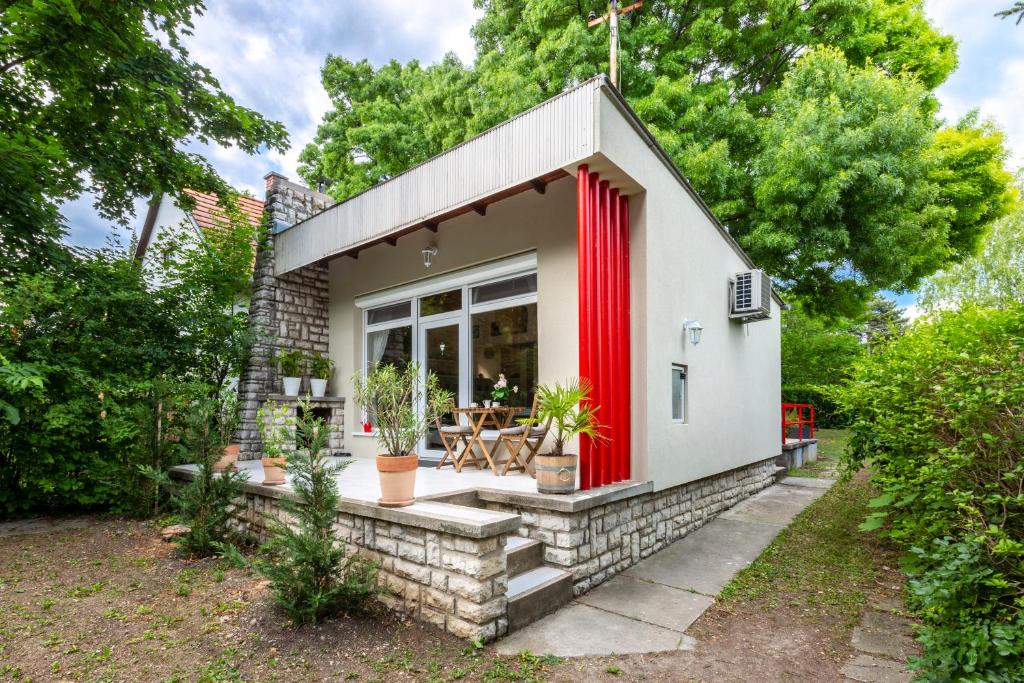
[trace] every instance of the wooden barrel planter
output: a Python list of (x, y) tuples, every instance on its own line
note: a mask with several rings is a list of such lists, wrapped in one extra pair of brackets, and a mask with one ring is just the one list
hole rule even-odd
[(558, 456), (538, 454), (534, 459), (537, 487), (538, 492), (543, 493), (564, 494), (573, 493), (576, 489), (576, 473), (578, 458), (576, 454)]

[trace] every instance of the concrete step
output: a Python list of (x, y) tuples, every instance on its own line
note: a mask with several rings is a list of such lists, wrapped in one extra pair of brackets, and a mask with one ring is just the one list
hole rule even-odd
[(573, 597), (573, 579), (570, 573), (547, 566), (540, 566), (509, 579), (507, 591), (508, 605), (509, 633), (531, 623), (569, 603)]
[(543, 544), (539, 541), (516, 536), (509, 536), (506, 541), (507, 566), (509, 579), (541, 566), (542, 560)]

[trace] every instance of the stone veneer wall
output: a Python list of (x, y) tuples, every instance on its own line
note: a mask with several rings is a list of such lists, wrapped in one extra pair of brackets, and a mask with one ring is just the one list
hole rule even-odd
[(282, 391), (274, 356), (278, 349), (284, 348), (323, 353), (328, 352), (328, 276), (326, 266), (312, 265), (275, 277), (273, 242), (277, 232), (325, 209), (334, 202), (329, 196), (305, 188), (276, 173), (266, 175), (266, 209), (270, 222), (270, 232), (257, 255), (254, 270), (254, 289), (249, 311), (250, 325), (263, 332), (254, 347), (248, 364), (240, 379), (239, 388), (242, 413), (237, 438), (241, 445), (240, 460), (260, 458), (262, 448), (257, 417), (258, 411), (268, 396)]
[[(507, 524), (502, 532), (483, 538), (468, 537), (447, 531), (433, 530), (374, 518), (346, 511), (338, 511), (335, 528), (350, 547), (370, 559), (380, 563), (380, 583), (388, 590), (378, 598), (390, 608), (436, 626), (458, 637), (486, 642), (505, 635), (508, 630), (506, 590), (507, 576), (505, 541), (511, 526)], [(276, 490), (271, 495), (247, 491), (235, 510), (236, 530), (262, 542), (267, 536), (267, 515), (278, 516), (284, 511), (278, 499), (284, 492)]]
[(519, 514), (523, 521), (520, 534), (544, 543), (544, 564), (572, 572), (574, 579), (574, 594), (578, 596), (702, 526), (721, 512), (775, 482), (776, 460), (772, 458), (721, 474), (661, 491), (648, 493), (574, 512), (549, 511), (527, 506), (487, 501), (482, 504), (487, 509)]

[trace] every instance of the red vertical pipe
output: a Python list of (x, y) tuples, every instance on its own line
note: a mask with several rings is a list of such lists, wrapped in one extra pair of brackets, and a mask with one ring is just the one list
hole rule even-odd
[(620, 273), (619, 306), (621, 325), (621, 338), (620, 370), (621, 374), (620, 397), (622, 405), (621, 420), (620, 448), (621, 466), (620, 471), (622, 480), (631, 479), (631, 427), (632, 421), (631, 398), (631, 309), (629, 243), (629, 201), (627, 197), (620, 197), (619, 206), (620, 217), (619, 224), (620, 255), (619, 262)]
[[(597, 393), (600, 383), (598, 360), (599, 356), (598, 299), (598, 249), (597, 238), (600, 220), (600, 197), (599, 174), (591, 172), (590, 177), (590, 204), (588, 229), (590, 269), (589, 276), (588, 333), (591, 338), (589, 345), (590, 353), (590, 377), (592, 390), (590, 402), (596, 405), (599, 397)], [(600, 486), (600, 470), (601, 454), (599, 441), (591, 440), (590, 487)]]
[[(587, 165), (580, 165), (577, 174), (577, 229), (578, 251), (578, 307), (579, 329), (579, 375), (584, 378), (591, 378), (590, 355), (588, 320), (590, 303), (589, 298), (589, 241), (591, 200), (590, 177)], [(590, 487), (592, 444), (590, 439), (583, 437), (580, 441), (580, 488), (587, 491)]]
[(619, 280), (619, 242), (618, 238), (619, 220), (619, 193), (617, 189), (612, 189), (609, 194), (609, 222), (607, 238), (609, 245), (607, 271), (609, 297), (608, 302), (608, 323), (607, 335), (609, 343), (608, 366), (609, 370), (608, 393), (609, 400), (607, 413), (609, 425), (609, 483), (620, 481), (620, 445), (621, 425), (620, 412), (621, 408), (619, 359), (621, 353), (619, 308), (618, 304)]
[[(601, 365), (600, 369), (601, 387), (601, 423), (611, 424), (614, 383), (611, 373), (612, 346), (611, 341), (611, 266), (612, 262), (611, 245), (611, 218), (612, 214), (611, 189), (607, 180), (601, 180), (601, 234), (599, 242), (601, 246), (601, 266), (599, 271), (601, 299), (600, 303), (601, 325)], [(601, 486), (611, 483), (612, 466), (611, 461), (613, 449), (606, 438), (601, 444)]]

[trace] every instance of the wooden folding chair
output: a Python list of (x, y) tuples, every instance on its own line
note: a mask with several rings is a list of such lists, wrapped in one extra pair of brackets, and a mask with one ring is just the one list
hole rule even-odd
[[(439, 416), (435, 421), (439, 438), (445, 449), (445, 453), (435, 468), (440, 469), (450, 459), (450, 463), (457, 471), (461, 471), (462, 461), (465, 457), (473, 431), (470, 426), (461, 424), (458, 413), (454, 413), (456, 425), (443, 425)], [(461, 443), (463, 455), (461, 459), (457, 451)]]
[[(525, 424), (505, 428), (499, 430), (497, 447), (504, 446), (509, 455), (502, 472), (503, 477), (511, 470), (528, 472), (527, 466), (533, 459), (542, 445), (550, 428), (551, 417), (543, 425), (535, 424), (539, 398), (535, 395), (529, 416)], [(521, 458), (525, 448), (526, 452), (525, 459)]]

